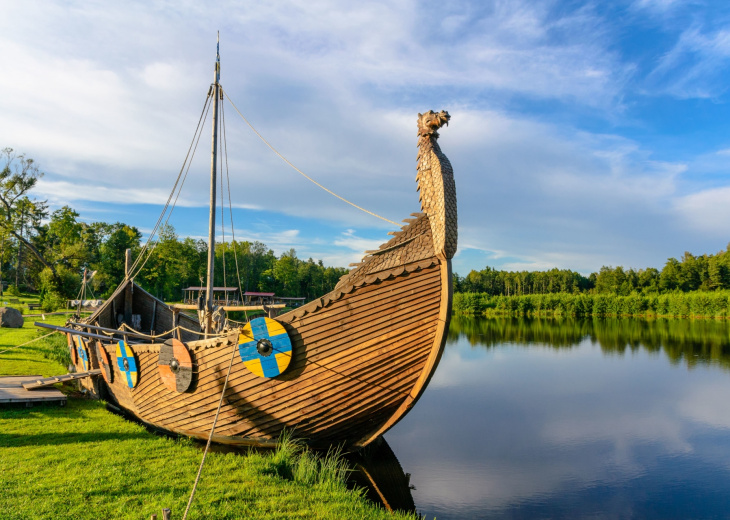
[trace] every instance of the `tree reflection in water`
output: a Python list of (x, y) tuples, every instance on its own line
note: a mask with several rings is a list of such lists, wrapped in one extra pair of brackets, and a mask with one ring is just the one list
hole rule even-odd
[(450, 326), (448, 338), (450, 344), (454, 343), (461, 337), (465, 337), (472, 346), (490, 348), (508, 343), (526, 346), (541, 344), (557, 349), (576, 347), (587, 337), (607, 355), (643, 350), (656, 353), (663, 352), (673, 364), (683, 364), (690, 368), (699, 364), (716, 364), (730, 371), (730, 320), (670, 319), (615, 318), (520, 318), (496, 317), (476, 318), (454, 315)]

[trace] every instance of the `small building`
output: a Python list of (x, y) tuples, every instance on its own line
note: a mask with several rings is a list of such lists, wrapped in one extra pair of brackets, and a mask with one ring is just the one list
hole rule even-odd
[(244, 292), (244, 305), (261, 305), (284, 304), (290, 307), (295, 307), (299, 306), (305, 302), (307, 298), (301, 297), (286, 297), (276, 296), (275, 293), (263, 292)]
[[(303, 304), (307, 298), (299, 297), (278, 297), (272, 292), (256, 292), (248, 291), (244, 292), (242, 298), (239, 297), (239, 290), (235, 287), (213, 287), (214, 305), (237, 306), (237, 305), (252, 306), (256, 306), (280, 304), (284, 304), (290, 307), (297, 307)], [(198, 300), (201, 296), (205, 297), (206, 287), (196, 287), (183, 288), (183, 303), (188, 304), (197, 304)]]
[[(236, 287), (213, 287), (213, 303), (216, 305), (240, 305), (239, 289)], [(183, 303), (188, 304), (197, 304), (199, 297), (205, 295), (207, 288), (205, 287), (194, 287), (183, 288)]]
[(243, 305), (270, 305), (274, 303), (274, 299), (275, 293), (271, 292), (244, 292), (243, 301)]

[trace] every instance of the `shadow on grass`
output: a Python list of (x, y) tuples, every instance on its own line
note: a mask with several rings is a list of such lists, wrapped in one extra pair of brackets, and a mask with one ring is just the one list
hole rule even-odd
[[(40, 361), (36, 358), (32, 357), (10, 357), (6, 356), (2, 355), (4, 356), (0, 356), (0, 360), (4, 362), (13, 361), (31, 361), (35, 362)], [(43, 361), (47, 361), (44, 359), (40, 360)]]
[[(14, 420), (18, 419), (33, 420), (57, 419), (62, 420), (81, 418), (85, 417), (97, 407), (103, 408), (104, 404), (99, 401), (82, 398), (71, 398), (67, 395), (68, 400), (66, 405), (62, 406), (57, 402), (53, 401), (47, 402), (34, 402), (32, 407), (26, 407), (26, 403), (0, 403), (0, 419), (7, 419)], [(75, 389), (68, 389), (62, 386), (60, 390), (67, 394)]]
[(51, 433), (23, 434), (8, 434), (0, 433), (0, 447), (15, 447), (38, 446), (46, 445), (48, 446), (85, 443), (90, 442), (121, 441), (136, 439), (149, 440), (149, 435), (145, 432), (123, 433), (106, 432), (92, 433), (73, 433), (75, 432), (61, 433), (55, 432)]

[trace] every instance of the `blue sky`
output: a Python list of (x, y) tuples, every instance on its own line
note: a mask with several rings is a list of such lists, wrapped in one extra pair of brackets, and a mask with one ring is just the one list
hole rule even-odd
[[(349, 3), (311, 0), (273, 2), (15, 2), (4, 5), (0, 28), (0, 143), (35, 158), (46, 174), (35, 193), (55, 208), (70, 204), (86, 221), (124, 221), (148, 232), (154, 224), (184, 158), (213, 74), (216, 30), (221, 32), (222, 86), (244, 114), (294, 164), (336, 192), (397, 222), (419, 209), (415, 183), (415, 122), (418, 111), (447, 109), (452, 115), (451, 125), (441, 132), (441, 147), (454, 166), (459, 206), (459, 251), (453, 266), (462, 275), (487, 265), (508, 269), (570, 268), (587, 274), (605, 265), (660, 268), (668, 257), (718, 252), (730, 243), (730, 3), (716, 1), (643, 0), (619, 2), (528, 1), (380, 2)], [(294, 247), (300, 258), (321, 258), (329, 265), (345, 266), (384, 241), (391, 226), (349, 207), (301, 178), (259, 141), (227, 105), (226, 115), (236, 238), (264, 241), (278, 253)], [(205, 236), (207, 228), (207, 178), (209, 142), (205, 136), (171, 222), (181, 236)]]

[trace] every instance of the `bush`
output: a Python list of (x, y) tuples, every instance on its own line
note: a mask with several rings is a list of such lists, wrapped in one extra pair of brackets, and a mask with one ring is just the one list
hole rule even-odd
[(42, 295), (40, 300), (41, 308), (46, 312), (52, 312), (60, 308), (65, 307), (66, 303), (66, 298), (56, 292), (51, 291), (46, 293)]

